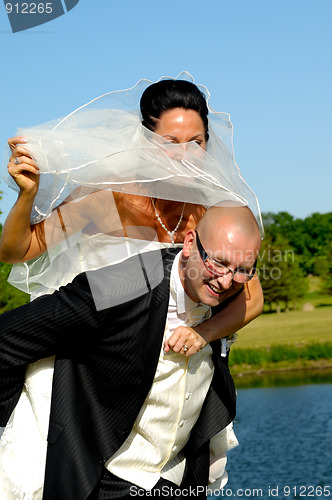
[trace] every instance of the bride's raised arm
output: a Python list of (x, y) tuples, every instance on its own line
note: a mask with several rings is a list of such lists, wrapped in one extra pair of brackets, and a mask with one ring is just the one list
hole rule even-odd
[(15, 263), (27, 261), (37, 257), (60, 242), (74, 234), (92, 222), (97, 226), (100, 232), (111, 232), (115, 230), (119, 231), (121, 227), (118, 214), (112, 193), (100, 190), (89, 194), (77, 201), (72, 202), (72, 198), (68, 198), (45, 219), (35, 224), (30, 223), (31, 214), (39, 184), (39, 168), (23, 145), (26, 141), (21, 137), (14, 137), (8, 141), (12, 151), (8, 166), (9, 173), (19, 187), (19, 192), (17, 200), (5, 221), (0, 240), (0, 260), (4, 262)]
[(24, 147), (26, 140), (22, 137), (15, 137), (7, 140), (12, 152), (8, 165), (8, 171), (11, 176), (19, 188), (19, 192), (17, 200), (10, 212), (4, 224), (0, 241), (0, 260), (5, 262), (12, 263), (20, 262), (42, 253), (45, 249), (43, 242), (43, 230), (41, 224), (35, 227), (30, 225), (30, 217), (32, 210), (34, 201), (39, 185), (39, 168), (32, 159), (29, 153)]

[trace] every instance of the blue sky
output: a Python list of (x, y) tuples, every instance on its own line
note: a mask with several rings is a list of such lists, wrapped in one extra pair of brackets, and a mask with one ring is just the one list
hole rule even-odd
[[(210, 102), (214, 109), (230, 113), (234, 129), (235, 156), (243, 176), (258, 196), (262, 211), (287, 211), (296, 217), (304, 218), (314, 212), (331, 212), (332, 169), (330, 152), (332, 103), (331, 94), (332, 0), (199, 0), (80, 0), (77, 6), (63, 16), (39, 27), (13, 34), (2, 2), (0, 6), (1, 100), (0, 143), (5, 150), (7, 138), (14, 135), (17, 127), (34, 125), (64, 115), (95, 97), (109, 91), (133, 86), (141, 78), (155, 80), (162, 76), (176, 76), (183, 70), (189, 71), (198, 83), (206, 85), (212, 96)], [(3, 222), (17, 196), (1, 181), (0, 188), (3, 192), (0, 221)]]

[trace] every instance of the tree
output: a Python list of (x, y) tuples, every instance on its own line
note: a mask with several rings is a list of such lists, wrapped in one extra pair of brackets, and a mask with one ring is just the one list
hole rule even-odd
[(298, 262), (306, 274), (320, 274), (321, 266), (328, 252), (332, 230), (332, 213), (321, 214), (315, 213), (304, 219), (296, 219), (287, 212), (280, 212), (276, 214), (270, 212), (262, 214), (266, 235), (271, 238), (272, 243), (275, 243), (278, 238), (282, 235), (294, 251), (297, 257)]
[(16, 308), (24, 304), (28, 303), (30, 299), (29, 295), (19, 290), (7, 282), (8, 278), (12, 265), (0, 262), (0, 313), (2, 313)]
[(287, 311), (288, 305), (292, 301), (294, 309), (296, 306), (296, 301), (306, 293), (308, 285), (294, 250), (283, 237), (277, 236), (274, 242), (270, 234), (263, 242), (258, 264), (258, 271), (264, 294), (265, 303), (269, 305), (271, 311), (273, 303), (276, 303), (278, 313), (281, 309), (280, 302), (284, 302)]
[(332, 241), (329, 242), (328, 250), (326, 256), (324, 260), (324, 265), (321, 265), (320, 270), (320, 275), (322, 282), (322, 287), (321, 291), (330, 295), (332, 295)]

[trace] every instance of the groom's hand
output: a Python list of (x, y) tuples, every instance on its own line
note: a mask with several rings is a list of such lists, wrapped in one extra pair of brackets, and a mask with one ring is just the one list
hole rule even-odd
[(201, 335), (200, 335), (192, 328), (184, 326), (178, 326), (174, 331), (170, 337), (165, 341), (164, 346), (164, 352), (169, 352), (167, 351), (172, 350), (175, 352), (186, 355), (188, 357), (196, 353), (206, 345), (207, 343)]

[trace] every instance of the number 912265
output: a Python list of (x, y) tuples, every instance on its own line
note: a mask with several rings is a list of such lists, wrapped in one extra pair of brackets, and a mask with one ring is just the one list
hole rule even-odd
[(37, 3), (21, 3), (23, 4), (7, 2), (5, 6), (7, 14), (48, 14), (52, 13), (52, 2), (44, 3), (41, 2)]

